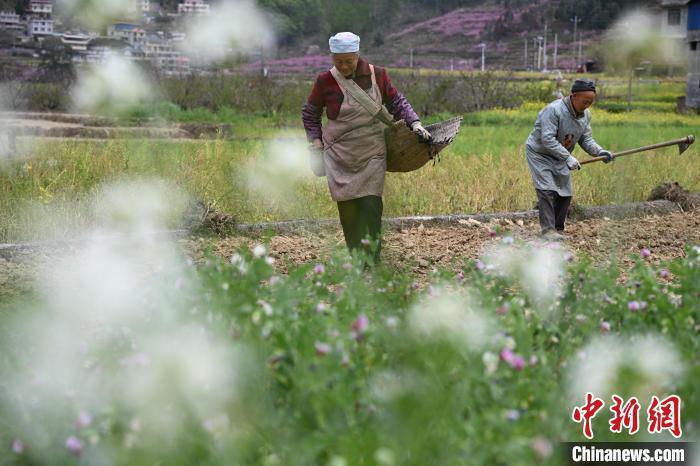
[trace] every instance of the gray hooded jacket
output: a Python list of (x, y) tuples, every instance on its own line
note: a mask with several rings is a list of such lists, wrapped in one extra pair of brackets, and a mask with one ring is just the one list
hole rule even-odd
[(581, 114), (576, 113), (570, 101), (570, 95), (551, 103), (539, 113), (533, 129), (526, 142), (526, 157), (535, 188), (541, 190), (552, 190), (565, 197), (572, 196), (572, 191), (570, 171), (565, 160), (571, 155), (577, 143), (590, 155), (595, 156), (603, 149), (592, 137), (591, 120), (591, 112), (587, 109)]

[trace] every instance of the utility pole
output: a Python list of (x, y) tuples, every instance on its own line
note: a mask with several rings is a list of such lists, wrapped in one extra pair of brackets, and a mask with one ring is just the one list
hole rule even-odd
[(554, 38), (555, 42), (553, 58), (553, 64), (554, 70), (558, 68), (557, 64), (558, 58), (558, 35), (556, 32)]
[(409, 61), (409, 68), (413, 69), (413, 48), (410, 48)]
[(484, 72), (485, 70), (485, 52), (486, 44), (484, 43), (479, 44), (479, 46), (480, 48), (481, 46), (481, 71)]
[(543, 41), (543, 37), (538, 35), (537, 40), (537, 70), (540, 71), (542, 70), (542, 57), (543, 47), (542, 48)]
[(537, 68), (537, 60), (538, 56), (537, 49), (537, 38), (535, 37), (533, 37), (533, 70), (536, 70)]
[(576, 54), (576, 45), (577, 31), (577, 27), (578, 23), (582, 20), (576, 14), (574, 17), (570, 19), (574, 24), (574, 31), (572, 47), (574, 61), (576, 62), (576, 68), (578, 68), (578, 60)]
[(260, 47), (260, 54), (261, 72), (261, 76), (266, 78), (267, 74), (267, 70), (265, 66), (264, 55), (264, 47), (262, 44)]
[(579, 31), (578, 53), (578, 62), (579, 66), (582, 66), (585, 73), (585, 64), (583, 63), (582, 56), (582, 33), (583, 32)]
[(528, 66), (528, 40), (529, 39), (525, 38), (524, 43), (524, 67), (527, 72)]
[(546, 72), (548, 71), (547, 54), (547, 31), (548, 27), (546, 23), (544, 29), (544, 35), (543, 56), (543, 71)]

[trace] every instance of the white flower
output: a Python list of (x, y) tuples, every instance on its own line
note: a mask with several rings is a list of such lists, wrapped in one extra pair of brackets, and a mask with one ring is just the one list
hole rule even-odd
[(265, 315), (270, 317), (273, 313), (273, 309), (271, 305), (267, 302), (263, 300), (258, 300), (257, 303), (262, 308)]
[(253, 256), (257, 258), (261, 258), (267, 254), (267, 250), (265, 246), (260, 244), (259, 244), (254, 247), (253, 252)]
[(248, 270), (248, 266), (244, 258), (238, 253), (235, 253), (231, 256), (230, 261), (232, 265), (236, 266), (241, 274), (245, 274)]
[(413, 306), (409, 316), (409, 325), (414, 332), (420, 335), (434, 338), (447, 337), (460, 344), (465, 344), (469, 349), (477, 350), (488, 342), (492, 333), (492, 323), (479, 308), (474, 298), (465, 292), (450, 292), (436, 289)]
[(640, 383), (647, 387), (652, 386), (660, 389), (669, 388), (678, 383), (684, 369), (679, 354), (671, 342), (660, 336), (654, 335), (638, 335), (627, 338), (623, 338), (608, 334), (595, 338), (577, 354), (583, 355), (572, 362), (568, 375), (570, 396), (579, 398), (588, 391), (603, 398), (616, 388), (613, 385), (619, 376), (621, 367), (632, 369), (640, 378)]

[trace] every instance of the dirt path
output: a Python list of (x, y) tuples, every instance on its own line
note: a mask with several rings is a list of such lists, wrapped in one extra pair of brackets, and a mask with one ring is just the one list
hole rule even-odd
[[(383, 261), (387, 265), (416, 274), (416, 279), (421, 280), (436, 266), (455, 267), (454, 263), (466, 258), (477, 258), (488, 248), (509, 235), (516, 239), (533, 240), (538, 238), (539, 227), (535, 219), (509, 220), (501, 219), (483, 223), (471, 220), (444, 226), (418, 226), (388, 231), (384, 235)], [(650, 248), (652, 261), (657, 262), (684, 256), (686, 244), (700, 244), (700, 210), (688, 213), (673, 213), (615, 220), (606, 218), (571, 221), (567, 224), (568, 239), (563, 243), (579, 257), (585, 254), (601, 265), (608, 262), (613, 253), (620, 259), (624, 268), (632, 263), (629, 256), (638, 254), (642, 248)], [(270, 253), (282, 273), (289, 265), (322, 261), (336, 250), (344, 250), (343, 234), (337, 226), (313, 232), (273, 235), (269, 240)], [(78, 245), (65, 244), (60, 249), (61, 253), (45, 248), (23, 251), (0, 259), (0, 301), (32, 289), (38, 273), (59, 255), (69, 252)], [(212, 237), (188, 237), (177, 240), (184, 252), (196, 261), (204, 260), (204, 251), (211, 250), (218, 256), (228, 258), (242, 245), (254, 246), (263, 240), (257, 235), (235, 235), (224, 238)], [(499, 234), (493, 238), (491, 232), (497, 230)]]
[[(626, 265), (630, 263), (628, 256), (646, 248), (652, 250), (652, 259), (658, 261), (682, 257), (687, 243), (700, 244), (700, 210), (689, 213), (676, 213), (615, 220), (603, 218), (568, 222), (567, 228), (568, 239), (564, 243), (578, 255), (586, 254), (599, 264), (607, 263), (614, 252)], [(506, 234), (516, 239), (533, 240), (538, 238), (539, 226), (535, 218), (515, 221), (503, 219), (486, 223), (466, 221), (450, 226), (420, 226), (385, 232), (383, 258), (386, 264), (424, 274), (436, 266), (446, 266), (459, 258), (476, 258)], [(270, 253), (282, 265), (289, 262), (296, 264), (325, 259), (335, 249), (344, 247), (342, 232), (337, 228), (312, 233), (276, 235), (270, 238)], [(199, 259), (205, 247), (210, 247), (217, 256), (228, 257), (242, 245), (253, 245), (261, 242), (258, 237), (232, 236), (227, 238), (214, 240), (190, 239), (181, 241)], [(492, 238), (490, 231), (500, 231), (499, 236)]]

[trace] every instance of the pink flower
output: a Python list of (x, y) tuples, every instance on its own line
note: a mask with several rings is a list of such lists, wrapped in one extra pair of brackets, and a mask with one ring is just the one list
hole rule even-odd
[(342, 267), (344, 270), (348, 270), (348, 271), (353, 269), (353, 265), (351, 263), (347, 263), (347, 262), (343, 264)]
[(535, 453), (540, 459), (544, 459), (548, 458), (552, 455), (553, 451), (552, 445), (550, 441), (542, 437), (536, 437), (532, 443), (532, 448)]
[(600, 331), (604, 333), (605, 333), (609, 332), (611, 327), (609, 322), (605, 321), (602, 321), (600, 324)]
[(351, 335), (353, 339), (357, 340), (367, 331), (369, 324), (368, 318), (364, 314), (360, 314), (353, 322), (351, 326)]
[(361, 240), (361, 244), (364, 246), (369, 246), (370, 242), (367, 238)]
[(317, 274), (323, 274), (325, 271), (325, 267), (324, 265), (319, 263), (315, 265), (313, 271)]
[(522, 370), (525, 366), (525, 361), (523, 357), (517, 354), (513, 353), (510, 348), (504, 348), (500, 354), (501, 359), (505, 362), (512, 368), (516, 370)]
[(497, 236), (497, 232), (494, 230), (489, 230), (489, 234), (488, 232), (490, 238), (495, 238)]
[(79, 429), (84, 428), (90, 425), (92, 421), (92, 417), (90, 413), (86, 410), (81, 410), (79, 413), (78, 419), (74, 423), (76, 428)]
[(315, 351), (317, 356), (322, 357), (326, 356), (328, 354), (332, 351), (332, 347), (329, 344), (317, 341), (314, 345)]
[(12, 444), (12, 451), (16, 454), (20, 455), (20, 454), (24, 453), (25, 449), (25, 445), (24, 444), (21, 440), (17, 439), (15, 439)]
[(480, 260), (478, 258), (475, 262), (475, 268), (480, 271), (483, 271), (486, 267), (484, 263)]
[(83, 442), (78, 438), (74, 436), (70, 436), (65, 440), (65, 445), (68, 450), (77, 455), (80, 454), (83, 448)]
[(628, 306), (629, 310), (635, 312), (641, 309), (641, 306), (639, 302), (637, 301), (630, 301), (628, 304)]
[(661, 269), (659, 273), (660, 277), (665, 279), (669, 277), (669, 273), (668, 269), (664, 269), (666, 268), (662, 269)]
[(645, 248), (643, 248), (640, 253), (641, 258), (645, 258), (649, 257), (651, 253), (649, 249)]
[(456, 276), (459, 281), (460, 281), (464, 280), (464, 276), (465, 278), (464, 272), (460, 270), (457, 274)]
[(509, 348), (505, 348), (501, 351), (500, 355), (501, 359), (505, 362), (509, 364), (512, 362), (513, 358), (513, 353), (511, 349)]
[(517, 355), (514, 355), (511, 363), (510, 364), (511, 367), (516, 370), (522, 370), (525, 366), (525, 361), (523, 357), (519, 355), (515, 354)]
[(496, 308), (495, 313), (498, 315), (504, 315), (508, 313), (510, 309), (510, 307), (509, 303), (505, 303), (500, 306)]

